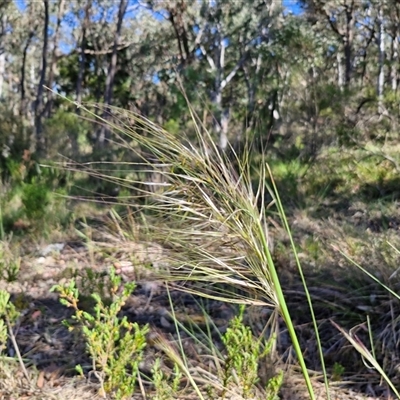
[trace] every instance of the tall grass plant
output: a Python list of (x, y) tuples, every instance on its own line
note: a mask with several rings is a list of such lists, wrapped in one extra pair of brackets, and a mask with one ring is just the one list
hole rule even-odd
[[(281, 223), (290, 239), (294, 256), (304, 283), (301, 267), (291, 235), (289, 226), (270, 171), (264, 159), (260, 164), (258, 184), (254, 186), (248, 151), (241, 157), (230, 148), (229, 154), (219, 151), (210, 133), (201, 124), (193, 112), (192, 116), (196, 129), (196, 139), (190, 141), (172, 134), (139, 115), (107, 106), (108, 118), (98, 117), (105, 114), (103, 106), (80, 107), (100, 124), (105, 124), (112, 133), (113, 141), (133, 153), (142, 160), (131, 165), (134, 170), (140, 169), (152, 179), (139, 183), (129, 178), (115, 178), (88, 168), (87, 172), (100, 178), (108, 180), (134, 193), (139, 189), (144, 200), (139, 210), (146, 216), (147, 233), (150, 240), (159, 242), (169, 249), (168, 265), (170, 269), (163, 279), (180, 282), (182, 290), (215, 299), (242, 304), (248, 304), (274, 308), (280, 313), (287, 327), (311, 400), (315, 396), (308, 371), (282, 288), (278, 272), (271, 253), (272, 238), (269, 229), (269, 221), (274, 217), (272, 209), (280, 217)], [(229, 292), (220, 289), (230, 285), (241, 290)], [(312, 314), (311, 300), (305, 284), (306, 293)], [(312, 313), (316, 335), (318, 340), (317, 323)], [(318, 341), (322, 366), (324, 366), (320, 342)], [(329, 389), (325, 372), (326, 391), (329, 399)], [(70, 169), (76, 169), (77, 165), (71, 164)], [(272, 200), (267, 204), (267, 197)]]

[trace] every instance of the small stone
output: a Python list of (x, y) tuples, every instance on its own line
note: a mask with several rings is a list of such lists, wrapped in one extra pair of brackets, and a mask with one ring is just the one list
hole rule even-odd
[(162, 327), (166, 329), (170, 329), (172, 326), (172, 324), (163, 316), (161, 316), (160, 319), (160, 323)]

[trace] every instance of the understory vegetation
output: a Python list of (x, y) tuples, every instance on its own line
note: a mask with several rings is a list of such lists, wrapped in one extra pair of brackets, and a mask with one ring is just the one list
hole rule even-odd
[(400, 211), (399, 72), (400, 4), (387, 1), (208, 1), (59, 0), (21, 1), (6, 0), (0, 3), (0, 399), (248, 399), (287, 400), (400, 398), (400, 272)]
[[(63, 321), (77, 352), (69, 363), (70, 372), (85, 389), (102, 397), (129, 398), (140, 396), (157, 399), (178, 398), (289, 398), (294, 389), (290, 382), (299, 364), (304, 383), (296, 388), (299, 398), (335, 397), (340, 389), (349, 397), (354, 390), (361, 394), (371, 386), (377, 397), (389, 390), (397, 396), (397, 286), (398, 224), (395, 146), (365, 147), (339, 151), (332, 147), (324, 149), (317, 158), (306, 162), (297, 159), (285, 161), (276, 156), (252, 156), (252, 142), (241, 152), (221, 152), (194, 113), (193, 121), (199, 131), (194, 146), (136, 114), (108, 107), (109, 118), (104, 119), (104, 106), (90, 106), (82, 110), (112, 131), (113, 147), (129, 150), (127, 161), (92, 165), (65, 161), (60, 164), (36, 166), (31, 182), (25, 177), (10, 178), (9, 200), (3, 200), (1, 277), (6, 284), (2, 290), (2, 353), (14, 355), (2, 359), (3, 371), (22, 370), (23, 388), (33, 395), (41, 375), (40, 367), (19, 351), (17, 326), (21, 323), (21, 313), (40, 313), (43, 320), (51, 319), (48, 311), (31, 310), (28, 293), (18, 293), (18, 280), (25, 280), (32, 261), (40, 264), (49, 255), (63, 264), (58, 274), (49, 279), (64, 306), (72, 310)], [(79, 240), (87, 253), (88, 267), (79, 270), (74, 260), (59, 259), (63, 247), (47, 246), (41, 257), (28, 261), (37, 242), (65, 242)], [(145, 295), (145, 305), (131, 306), (138, 283)], [(16, 201), (20, 202), (18, 218), (11, 225), (8, 219)], [(140, 160), (143, 149), (157, 156), (158, 162)], [(156, 255), (140, 255), (153, 245), (163, 249)], [(52, 190), (55, 178), (64, 180), (62, 189)], [(98, 193), (99, 184), (112, 192)], [(142, 317), (146, 313), (158, 315), (154, 319)], [(164, 305), (153, 305), (163, 296)], [(133, 244), (142, 244), (139, 252)]]

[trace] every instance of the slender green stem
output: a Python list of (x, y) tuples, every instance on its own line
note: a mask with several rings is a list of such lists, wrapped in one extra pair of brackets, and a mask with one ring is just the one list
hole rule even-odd
[(177, 343), (178, 341), (181, 357), (179, 357), (180, 363), (178, 363), (183, 371), (186, 375), (192, 386), (201, 400), (205, 400), (201, 392), (192, 375), (189, 370), (185, 353), (182, 340), (180, 334), (180, 330), (178, 325), (178, 321), (175, 314), (175, 311), (169, 289), (168, 285), (166, 282), (167, 293), (171, 308), (171, 312), (175, 327), (178, 338)]
[[(313, 307), (311, 298), (297, 252), (291, 231), (280, 198), (272, 173), (268, 164), (267, 167), (272, 182), (273, 190), (278, 210), (285, 227), (285, 229), (289, 237), (292, 249), (305, 292), (311, 315), (314, 329), (316, 335), (317, 345), (324, 377), (324, 381), (327, 397), (328, 400), (330, 400), (330, 395), (328, 378), (319, 334), (318, 326)], [(300, 353), (298, 353), (299, 360), (306, 383), (309, 391), (312, 390), (311, 383), (300, 348), (299, 346)], [(291, 335), (295, 336), (294, 328), (289, 314), (288, 313), (289, 320), (287, 321), (289, 332)], [(298, 345), (297, 337), (292, 338), (295, 347), (295, 340)], [(282, 291), (277, 289), (277, 293)], [(314, 399), (314, 394), (310, 394)], [(284, 307), (287, 308), (285, 302)], [(283, 308), (281, 313), (284, 313)], [(296, 346), (295, 348), (297, 353)]]
[(315, 396), (312, 385), (311, 381), (305, 362), (300, 345), (298, 338), (295, 331), (287, 304), (283, 294), (283, 292), (277, 272), (269, 250), (267, 241), (263, 230), (260, 224), (260, 236), (262, 239), (262, 243), (264, 250), (265, 255), (269, 266), (271, 276), (274, 286), (281, 314), (283, 316), (284, 320), (289, 332), (293, 345), (295, 351), (302, 371), (311, 400), (315, 400)]

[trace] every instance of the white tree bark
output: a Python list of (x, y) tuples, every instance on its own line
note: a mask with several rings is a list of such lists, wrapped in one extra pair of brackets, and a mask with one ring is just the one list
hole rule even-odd
[(383, 102), (384, 80), (384, 73), (385, 51), (385, 31), (383, 15), (383, 10), (380, 6), (378, 13), (378, 17), (379, 35), (378, 39), (379, 43), (379, 67), (377, 88), (378, 102), (378, 111), (380, 115), (383, 111)]
[(344, 74), (342, 62), (342, 58), (340, 52), (337, 52), (336, 56), (337, 60), (337, 67), (338, 85), (341, 91), (342, 89), (343, 91), (344, 81)]
[(4, 79), (5, 73), (5, 54), (6, 53), (2, 52), (0, 54), (0, 99), (3, 98)]
[(398, 77), (397, 76), (397, 72), (399, 57), (399, 43), (398, 38), (399, 37), (395, 36), (392, 39), (392, 49), (391, 70), (391, 86), (393, 91), (397, 91), (397, 81)]

